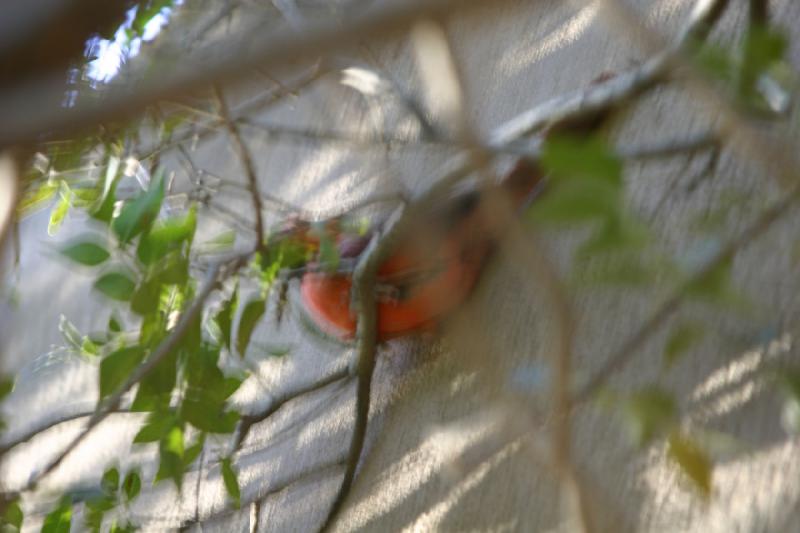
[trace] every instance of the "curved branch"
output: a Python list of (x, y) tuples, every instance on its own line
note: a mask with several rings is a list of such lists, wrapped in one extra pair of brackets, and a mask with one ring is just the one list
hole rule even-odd
[(237, 126), (233, 121), (227, 104), (220, 86), (215, 84), (214, 91), (220, 114), (229, 133), (234, 150), (239, 158), (248, 182), (255, 217), (256, 251), (262, 251), (265, 245), (265, 232), (263, 218), (263, 206), (255, 166), (250, 151), (244, 142)]
[(316, 391), (349, 377), (349, 369), (345, 368), (337, 372), (335, 372), (323, 379), (298, 389), (288, 392), (272, 401), (266, 408), (258, 413), (242, 416), (232, 442), (232, 451), (234, 452), (238, 450), (247, 436), (252, 426), (265, 420), (271, 416), (290, 401), (296, 398)]

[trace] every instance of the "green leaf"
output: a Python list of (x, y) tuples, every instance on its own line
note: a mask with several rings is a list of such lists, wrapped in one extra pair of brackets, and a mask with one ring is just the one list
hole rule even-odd
[(553, 174), (557, 181), (565, 178), (591, 182), (602, 181), (616, 190), (621, 189), (623, 165), (621, 160), (614, 152), (602, 139), (596, 138), (587, 139), (564, 136), (553, 136), (547, 140), (543, 148), (541, 162), (545, 169)]
[(705, 333), (704, 328), (699, 324), (688, 322), (684, 322), (677, 325), (672, 331), (666, 342), (664, 353), (664, 367), (670, 368), (682, 357), (691, 346), (702, 339)]
[(229, 433), (233, 431), (240, 417), (239, 413), (227, 410), (227, 398), (236, 391), (241, 384), (242, 380), (234, 377), (226, 377), (218, 367), (219, 347), (205, 344), (198, 350), (191, 353), (186, 365), (186, 375), (187, 385), (180, 411), (182, 419), (187, 421), (200, 430), (212, 433)]
[(136, 35), (141, 37), (144, 33), (145, 27), (149, 22), (165, 8), (172, 6), (174, 0), (150, 0), (138, 6), (135, 17), (131, 24), (131, 28)]
[(17, 500), (9, 503), (2, 518), (3, 525), (8, 526), (17, 531), (20, 531), (24, 518), (24, 514)]
[(55, 509), (48, 514), (45, 518), (41, 529), (41, 533), (69, 533), (71, 527), (72, 517), (72, 504), (71, 500), (67, 495), (61, 498)]
[(596, 220), (604, 220), (618, 215), (622, 208), (622, 196), (621, 191), (617, 186), (606, 181), (596, 180), (569, 180), (560, 182), (554, 182), (548, 192), (536, 201), (529, 210), (528, 214), (534, 221), (561, 224), (572, 224)]
[(331, 234), (326, 228), (324, 223), (317, 223), (312, 228), (311, 234), (317, 237), (319, 241), (319, 258), (322, 268), (328, 272), (335, 272), (338, 268), (340, 260), (338, 247)]
[(102, 263), (107, 260), (110, 256), (109, 252), (102, 246), (89, 240), (85, 240), (68, 245), (61, 249), (60, 253), (77, 263), (89, 266), (95, 266)]
[(128, 522), (127, 521), (125, 525), (121, 525), (116, 522), (114, 522), (111, 527), (109, 531), (111, 533), (132, 533), (137, 531), (137, 527), (132, 523)]
[(117, 236), (121, 244), (126, 244), (136, 236), (148, 229), (159, 213), (164, 194), (164, 188), (163, 179), (159, 176), (152, 181), (148, 190), (133, 200), (126, 203), (121, 210), (119, 215), (112, 221), (112, 229)]
[(99, 353), (99, 349), (97, 345), (88, 336), (84, 337), (80, 347), (81, 354), (88, 356), (97, 356)]
[(14, 378), (9, 377), (5, 376), (0, 376), (0, 400), (3, 400), (7, 396), (13, 391), (15, 382)]
[(751, 305), (748, 299), (735, 288), (732, 281), (732, 261), (728, 260), (717, 266), (705, 275), (694, 281), (687, 287), (686, 292), (687, 296), (714, 305), (732, 308), (741, 311), (747, 310)]
[(232, 326), (238, 304), (238, 281), (232, 293), (230, 298), (223, 304), (220, 310), (215, 316), (215, 320), (220, 329), (222, 338), (221, 339), (223, 345), (230, 349), (231, 345), (231, 340)]
[(177, 377), (177, 366), (178, 350), (173, 350), (169, 355), (161, 360), (152, 371), (140, 382), (131, 410), (136, 411), (163, 411), (168, 408), (172, 397), (172, 392), (175, 386)]
[(122, 484), (122, 489), (125, 495), (126, 501), (129, 502), (136, 498), (140, 491), (141, 487), (141, 480), (139, 472), (135, 470), (127, 472)]
[(184, 242), (192, 240), (196, 227), (196, 210), (193, 206), (185, 216), (172, 218), (154, 225), (152, 229), (141, 238), (137, 249), (137, 257), (145, 264), (150, 264), (162, 258), (167, 252), (177, 249)]
[(53, 197), (59, 188), (58, 182), (47, 182), (36, 188), (24, 193), (17, 208), (18, 217), (21, 219), (43, 208), (45, 203)]
[(135, 287), (135, 283), (128, 274), (120, 272), (111, 272), (100, 277), (94, 284), (94, 288), (98, 290), (109, 298), (120, 301), (127, 301), (131, 299)]
[(59, 321), (59, 331), (68, 346), (76, 350), (80, 350), (82, 343), (82, 336), (75, 326), (63, 315), (61, 315)]
[(183, 285), (188, 281), (189, 273), (189, 263), (187, 258), (179, 252), (171, 252), (161, 259), (155, 269), (156, 275), (165, 284)]
[(624, 403), (623, 408), (628, 429), (634, 443), (641, 447), (647, 444), (674, 424), (677, 419), (678, 408), (673, 396), (665, 390), (653, 386), (642, 389), (631, 394)]
[(182, 458), (184, 453), (183, 429), (179, 426), (175, 426), (169, 430), (164, 440), (164, 449)]
[(104, 474), (101, 480), (101, 486), (105, 492), (112, 494), (116, 493), (118, 489), (120, 480), (119, 472), (117, 468), (109, 468)]
[(183, 460), (185, 465), (189, 466), (194, 462), (202, 451), (205, 441), (205, 433), (199, 433), (195, 439), (194, 443), (186, 449)]
[(669, 437), (668, 455), (680, 468), (696, 486), (704, 497), (709, 497), (712, 489), (712, 476), (713, 466), (707, 454), (694, 442), (684, 435), (682, 435), (677, 431), (673, 431)]
[(756, 82), (761, 75), (767, 72), (769, 68), (783, 58), (787, 50), (788, 40), (784, 35), (769, 28), (754, 26), (747, 31), (744, 42), (739, 82), (740, 95), (747, 101), (752, 101), (755, 96)]
[(581, 246), (577, 254), (579, 259), (586, 259), (594, 257), (599, 253), (620, 252), (638, 252), (645, 248), (652, 238), (648, 228), (632, 217), (620, 215), (616, 216), (608, 216), (599, 227)]
[(176, 425), (177, 419), (173, 413), (156, 412), (151, 413), (142, 427), (133, 439), (133, 443), (143, 443), (156, 442), (162, 440), (170, 429)]
[(183, 459), (184, 451), (184, 438), (183, 429), (179, 426), (173, 426), (161, 440), (159, 447), (160, 460), (158, 470), (155, 477), (155, 483), (165, 479), (172, 479), (175, 483), (179, 491), (181, 489), (183, 477), (186, 467)]
[(151, 278), (143, 281), (136, 289), (131, 298), (131, 310), (136, 313), (143, 316), (151, 313), (157, 310), (160, 302), (161, 284), (158, 278)]
[(162, 313), (157, 312), (145, 315), (142, 321), (139, 336), (139, 344), (144, 347), (152, 348), (162, 341), (166, 335), (166, 316)]
[(100, 397), (101, 399), (115, 392), (128, 378), (133, 371), (140, 363), (144, 356), (144, 352), (137, 346), (123, 348), (112, 353), (104, 358), (101, 362), (99, 370), (99, 379)]
[(84, 187), (76, 185), (72, 190), (73, 196), (72, 198), (73, 202), (73, 207), (77, 207), (85, 209), (90, 207), (98, 198), (99, 192), (95, 187)]
[(72, 195), (66, 182), (62, 181), (60, 188), (60, 195), (59, 199), (51, 213), (48, 226), (48, 235), (53, 236), (57, 233), (71, 205), (71, 197)]
[(91, 217), (107, 224), (111, 221), (114, 211), (114, 206), (116, 202), (116, 191), (118, 182), (120, 178), (119, 167), (121, 162), (117, 157), (111, 156), (109, 158), (103, 185), (103, 189), (95, 208), (91, 212)]
[(241, 496), (240, 489), (236, 473), (233, 468), (230, 456), (222, 459), (221, 466), (221, 470), (226, 490), (229, 496), (233, 502), (234, 508), (239, 509), (241, 505)]
[(187, 397), (182, 404), (181, 409), (181, 413), (184, 419), (198, 429), (206, 432), (213, 433), (228, 434), (234, 431), (241, 416), (238, 412), (231, 410), (224, 410), (225, 402), (215, 402), (211, 398), (200, 395), (196, 396)]
[(718, 79), (725, 81), (729, 81), (733, 78), (733, 74), (735, 70), (735, 63), (727, 49), (717, 45), (709, 44), (705, 44), (701, 47), (696, 47), (695, 57), (695, 61), (698, 67), (709, 75)]
[(219, 252), (229, 250), (234, 246), (236, 238), (236, 232), (232, 230), (220, 233), (210, 239), (199, 244), (198, 247), (199, 248), (206, 252)]
[(618, 253), (598, 257), (593, 260), (577, 265), (574, 277), (578, 284), (585, 286), (606, 286), (641, 287), (654, 282), (664, 269), (662, 265), (657, 262), (651, 264), (647, 262), (653, 257), (645, 257), (640, 253)]
[(245, 306), (238, 325), (236, 348), (240, 356), (244, 357), (253, 332), (258, 322), (262, 317), (266, 308), (266, 303), (264, 299), (260, 298), (256, 298), (249, 301)]
[(118, 333), (123, 329), (118, 318), (113, 312), (109, 319), (108, 326), (108, 330), (114, 333)]

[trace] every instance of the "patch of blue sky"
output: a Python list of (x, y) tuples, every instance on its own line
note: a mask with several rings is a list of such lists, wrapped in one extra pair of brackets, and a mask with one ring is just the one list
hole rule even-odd
[[(108, 82), (116, 76), (124, 63), (139, 53), (143, 42), (151, 41), (159, 34), (168, 21), (173, 8), (167, 7), (148, 21), (144, 28), (141, 36), (131, 37), (131, 29), (136, 13), (137, 8), (135, 7), (127, 12), (125, 23), (116, 31), (113, 40), (102, 39), (98, 38), (89, 43), (87, 47), (90, 51), (90, 55), (96, 58), (88, 63), (87, 75), (93, 82)], [(177, 6), (182, 2), (176, 2)]]

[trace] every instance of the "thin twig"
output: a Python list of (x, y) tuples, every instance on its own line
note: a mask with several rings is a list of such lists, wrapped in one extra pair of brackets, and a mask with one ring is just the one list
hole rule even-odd
[(202, 478), (205, 460), (206, 448), (204, 445), (201, 450), (198, 463), (197, 476), (195, 490), (195, 509), (194, 516), (195, 520), (199, 522), (200, 512), (200, 507), (201, 485)]
[[(69, 414), (55, 420), (52, 420), (33, 428), (16, 438), (4, 444), (0, 445), (0, 456), (6, 453), (16, 447), (26, 443), (41, 434), (57, 426), (92, 416), (95, 412), (95, 408), (90, 411), (87, 411)], [(129, 414), (132, 412), (125, 409), (116, 409), (111, 412), (117, 414)]]
[(214, 92), (221, 115), (229, 134), (233, 147), (239, 158), (249, 185), (255, 218), (256, 248), (259, 252), (264, 249), (265, 243), (265, 234), (263, 218), (263, 206), (255, 166), (250, 151), (244, 142), (237, 126), (232, 119), (220, 85), (214, 85)]
[(280, 409), (288, 402), (301, 396), (307, 395), (347, 378), (350, 376), (349, 370), (344, 368), (320, 380), (300, 388), (288, 392), (276, 398), (264, 409), (257, 413), (242, 416), (231, 444), (232, 453), (238, 451), (253, 425), (262, 422), (271, 416)]
[[(716, 117), (721, 138), (753, 160), (758, 161), (771, 170), (770, 174), (784, 190), (793, 190), (800, 179), (800, 162), (796, 156), (796, 146), (784, 136), (767, 137), (760, 126), (733, 100), (720, 91), (716, 83), (707, 72), (703, 72), (687, 52), (696, 49), (697, 44), (711, 30), (711, 24), (719, 18), (728, 4), (728, 0), (711, 0), (698, 3), (694, 14), (703, 13), (697, 19), (705, 21), (693, 30), (686, 29), (683, 40), (694, 47), (681, 46), (677, 48), (666, 58), (668, 66), (673, 70), (680, 69), (687, 86)], [(627, 28), (646, 29), (646, 24), (638, 12), (620, 0), (605, 0), (614, 21)], [(635, 32), (644, 48), (657, 50), (668, 41), (665, 36), (649, 29)]]
[[(225, 178), (215, 173), (202, 168), (198, 167), (187, 150), (183, 145), (179, 144), (177, 148), (183, 159), (188, 166), (187, 173), (190, 173), (190, 181), (192, 181), (196, 191), (203, 190), (214, 192), (221, 186), (227, 186), (250, 195), (250, 188), (249, 183), (242, 183), (235, 180)], [(262, 192), (261, 195), (262, 202), (271, 204), (278, 211), (284, 214), (288, 213), (297, 214), (303, 213), (302, 209), (291, 204), (275, 196)], [(201, 178), (205, 176), (211, 177), (215, 182), (213, 186), (206, 184)], [(194, 177), (199, 179), (192, 179)]]
[[(324, 72), (321, 68), (315, 67), (302, 77), (289, 86), (286, 91), (280, 90), (265, 91), (254, 96), (249, 99), (234, 106), (231, 111), (235, 121), (244, 117), (261, 112), (280, 102), (287, 96), (295, 93), (306, 88), (321, 77)], [(148, 149), (146, 153), (139, 158), (144, 160), (166, 151), (190, 142), (201, 141), (217, 133), (218, 127), (223, 124), (222, 119), (198, 124), (189, 131), (174, 137), (165, 143), (160, 143)]]
[[(267, 499), (284, 491), (289, 487), (301, 482), (310, 482), (314, 481), (319, 482), (329, 478), (332, 474), (341, 469), (344, 459), (339, 457), (318, 466), (309, 471), (301, 472), (290, 478), (283, 480), (278, 484), (269, 486), (269, 490), (265, 493), (261, 495), (257, 501), (263, 502)], [(229, 507), (223, 507), (219, 511), (202, 517), (202, 521), (208, 521), (231, 515), (240, 512)], [(138, 522), (160, 522), (164, 520), (162, 516), (146, 515), (141, 514), (134, 517)], [(193, 519), (182, 521), (180, 528), (188, 528), (197, 523)], [(242, 505), (247, 505), (254, 502), (241, 501)]]

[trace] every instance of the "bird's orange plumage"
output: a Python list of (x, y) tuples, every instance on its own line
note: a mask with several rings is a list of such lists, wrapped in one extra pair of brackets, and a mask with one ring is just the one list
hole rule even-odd
[[(429, 220), (446, 227), (429, 229), (431, 233), (444, 232), (441, 242), (423, 254), (416, 243), (420, 235), (408, 235), (381, 266), (378, 273), (378, 286), (389, 289), (388, 296), (377, 298), (378, 339), (382, 341), (429, 328), (434, 325), (465, 300), (476, 284), (483, 266), (493, 247), (492, 234), (476, 200), (479, 193), (475, 192), (473, 198), (461, 197), (453, 201), (462, 204), (442, 206), (443, 213), (433, 213)], [(351, 339), (355, 336), (357, 318), (350, 306), (352, 280), (350, 275), (313, 272), (304, 275), (301, 285), (301, 296), (308, 315), (323, 331), (342, 339)], [(543, 179), (539, 167), (521, 160), (496, 188), (507, 195), (516, 208), (522, 207), (537, 191)], [(444, 215), (455, 220), (441, 220)]]

